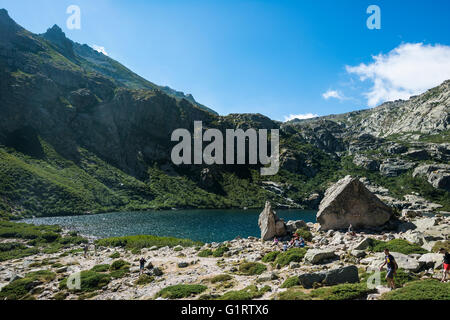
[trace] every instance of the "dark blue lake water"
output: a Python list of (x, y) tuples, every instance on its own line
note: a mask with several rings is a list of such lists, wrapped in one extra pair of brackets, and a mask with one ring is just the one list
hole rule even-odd
[[(238, 236), (244, 237), (253, 236), (260, 236), (260, 231), (258, 225), (258, 218), (261, 210), (175, 210), (171, 211), (127, 212), (121, 212), (95, 215), (62, 217), (52, 217), (28, 219), (21, 221), (36, 224), (56, 224), (71, 230), (75, 230), (84, 235), (88, 235), (102, 238), (106, 237), (149, 234), (148, 235), (179, 237), (206, 242), (218, 242), (231, 240)], [(307, 222), (316, 222), (316, 211), (302, 210), (277, 210), (277, 214), (286, 221), (291, 220), (303, 220)]]

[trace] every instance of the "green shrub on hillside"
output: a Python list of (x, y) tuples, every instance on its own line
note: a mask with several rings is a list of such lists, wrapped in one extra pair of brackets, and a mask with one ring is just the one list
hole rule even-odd
[(448, 252), (450, 252), (450, 240), (445, 240), (443, 241), (437, 241), (434, 245), (432, 249), (432, 252), (439, 252), (440, 249), (443, 248)]
[(450, 282), (444, 283), (434, 279), (429, 279), (425, 280), (415, 281), (407, 284), (402, 288), (391, 291), (384, 294), (380, 297), (384, 300), (450, 300)]
[(46, 270), (41, 270), (37, 271), (26, 274), (24, 278), (17, 279), (11, 282), (1, 289), (0, 294), (0, 300), (11, 300), (34, 299), (30, 292), (35, 288), (43, 283), (46, 283), (52, 281), (56, 278), (56, 274), (50, 271)]
[(212, 283), (222, 282), (230, 280), (234, 278), (230, 275), (226, 274), (220, 274), (222, 275), (218, 275), (211, 278), (210, 281)]
[(262, 259), (262, 261), (266, 263), (273, 262), (281, 252), (279, 251), (273, 251), (271, 252), (266, 254)]
[(281, 252), (277, 257), (274, 262), (275, 265), (279, 264), (282, 267), (287, 265), (291, 262), (298, 262), (302, 261), (302, 260), (305, 255), (307, 251), (307, 249), (303, 248), (291, 248), (285, 252)]
[(31, 248), (26, 246), (21, 243), (4, 243), (0, 244), (0, 262), (13, 259), (17, 259), (33, 255), (39, 253), (39, 250), (36, 248)]
[(200, 257), (208, 257), (213, 255), (213, 251), (210, 249), (205, 249), (201, 251), (197, 254)]
[(326, 300), (350, 300), (365, 299), (368, 294), (377, 291), (374, 289), (368, 289), (365, 283), (356, 283), (352, 284), (341, 284), (329, 287), (325, 287), (316, 289), (311, 291), (310, 295), (313, 299)]
[(239, 267), (239, 272), (244, 275), (259, 275), (263, 273), (263, 272), (267, 270), (267, 268), (264, 264), (255, 262), (244, 262), (246, 263), (242, 263)]
[(110, 265), (108, 264), (99, 264), (101, 265), (97, 265), (92, 268), (91, 267), (91, 271), (98, 272), (108, 272), (110, 269)]
[(312, 297), (303, 291), (303, 289), (297, 288), (289, 288), (288, 290), (281, 292), (277, 295), (277, 299), (280, 300), (312, 300)]
[(368, 249), (375, 252), (383, 252), (386, 247), (391, 252), (397, 252), (409, 255), (414, 253), (423, 254), (429, 252), (418, 245), (410, 243), (408, 241), (401, 239), (395, 239), (388, 241), (383, 241), (372, 239), (371, 238), (372, 242)]
[(129, 272), (130, 263), (127, 262), (123, 260), (117, 260), (113, 262), (110, 267), (110, 275), (114, 278), (121, 278), (128, 274)]
[(290, 288), (295, 286), (299, 286), (300, 285), (299, 281), (299, 277), (297, 276), (293, 276), (285, 280), (281, 286), (281, 288)]
[(136, 280), (135, 284), (140, 286), (148, 284), (153, 282), (155, 278), (146, 274), (141, 274), (137, 280)]
[(220, 247), (215, 250), (214, 249), (213, 256), (216, 257), (222, 257), (224, 253), (229, 251), (229, 248), (225, 246), (222, 246)]
[[(90, 292), (102, 289), (105, 286), (110, 282), (111, 278), (110, 274), (96, 272), (91, 270), (85, 271), (80, 271), (80, 289), (73, 289), (73, 291), (78, 292)], [(63, 290), (67, 288), (67, 278), (65, 278), (60, 281), (59, 288)]]
[(295, 233), (302, 237), (305, 241), (312, 241), (312, 239), (313, 237), (311, 232), (306, 228), (300, 228), (302, 229), (297, 229)]
[(179, 245), (185, 247), (190, 247), (194, 246), (203, 245), (202, 242), (185, 239), (181, 239), (170, 237), (161, 237), (149, 235), (138, 235), (134, 236), (116, 237), (101, 239), (96, 241), (96, 244), (100, 246), (111, 247), (123, 247), (128, 249), (137, 248), (141, 249), (144, 248), (149, 248), (154, 246), (161, 247), (167, 246), (172, 247)]
[(258, 289), (258, 287), (254, 285), (251, 285), (241, 290), (235, 291), (231, 291), (227, 292), (217, 299), (218, 300), (252, 300), (252, 299), (261, 297), (267, 292), (271, 290), (270, 286), (265, 286), (260, 289)]
[(190, 297), (194, 295), (197, 295), (205, 291), (207, 288), (206, 286), (195, 284), (178, 284), (180, 285), (175, 285), (167, 287), (159, 291), (156, 295), (156, 297), (160, 297), (170, 299), (180, 299)]

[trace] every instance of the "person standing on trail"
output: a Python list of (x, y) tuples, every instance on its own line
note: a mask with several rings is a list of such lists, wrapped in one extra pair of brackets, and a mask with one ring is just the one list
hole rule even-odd
[(391, 290), (395, 289), (394, 276), (395, 275), (398, 268), (398, 266), (393, 256), (389, 253), (389, 249), (386, 248), (384, 251), (385, 255), (385, 260), (382, 266), (380, 266), (380, 272), (386, 264), (387, 268), (387, 271), (386, 278), (388, 285), (388, 286)]
[(443, 248), (440, 248), (439, 252), (444, 255), (443, 268), (443, 275), (441, 281), (441, 282), (445, 282), (447, 281), (447, 277), (450, 272), (450, 253), (445, 250), (447, 249)]
[(142, 256), (139, 262), (140, 262), (140, 274), (142, 274), (143, 273), (146, 261), (147, 260), (143, 257)]
[(84, 256), (86, 259), (88, 252), (89, 246), (86, 244), (84, 247)]

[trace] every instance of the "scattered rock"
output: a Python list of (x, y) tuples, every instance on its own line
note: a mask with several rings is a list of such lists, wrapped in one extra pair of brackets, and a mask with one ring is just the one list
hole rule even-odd
[(307, 228), (309, 229), (305, 222), (302, 220), (293, 221), (291, 220), (286, 223), (286, 228), (287, 232), (292, 233), (293, 233), (297, 230), (303, 228)]
[(305, 261), (307, 261), (313, 264), (318, 264), (323, 262), (327, 260), (336, 259), (337, 255), (335, 254), (334, 250), (318, 249), (309, 249), (304, 257)]

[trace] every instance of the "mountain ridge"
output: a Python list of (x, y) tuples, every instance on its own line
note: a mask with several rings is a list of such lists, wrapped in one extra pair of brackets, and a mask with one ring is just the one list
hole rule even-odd
[[(365, 178), (379, 190), (387, 189), (392, 204), (400, 209), (419, 205), (403, 198), (417, 192), (427, 200), (423, 206), (450, 210), (448, 184), (450, 173), (444, 165), (450, 160), (450, 149), (448, 134), (448, 116), (442, 116), (441, 124), (433, 125), (433, 117), (417, 116), (427, 121), (406, 123), (404, 118), (397, 117), (407, 124), (432, 129), (415, 139), (415, 132), (399, 137), (395, 133), (383, 136), (372, 130), (386, 118), (396, 119), (392, 111), (386, 116), (378, 116), (377, 110), (354, 112), (349, 120), (344, 116), (299, 122), (280, 123), (260, 114), (234, 114), (219, 116), (184, 98), (177, 98), (146, 82), (141, 83), (149, 89), (134, 88), (115, 73), (100, 63), (114, 61), (85, 45), (79, 45), (66, 38), (56, 25), (43, 35), (34, 35), (16, 24), (4, 11), (0, 13), (0, 48), (0, 216), (14, 218), (33, 215), (50, 216), (122, 211), (181, 208), (261, 208), (268, 199), (277, 207), (292, 208), (316, 208), (327, 186), (348, 174)], [(265, 177), (259, 176), (259, 166), (205, 166), (174, 166), (169, 158), (173, 143), (169, 139), (175, 129), (184, 128), (192, 132), (194, 121), (202, 121), (204, 128), (216, 128), (222, 131), (235, 128), (280, 129), (280, 171), (276, 176)], [(446, 81), (435, 94), (412, 99), (392, 108), (402, 110), (438, 110), (439, 115), (448, 115), (448, 97), (450, 90)], [(413, 177), (413, 171), (427, 164), (440, 168), (437, 176), (424, 169)], [(147, 81), (128, 70), (125, 74), (130, 82)], [(428, 205), (430, 201), (437, 202), (437, 206)], [(116, 77), (107, 76), (111, 71)]]

